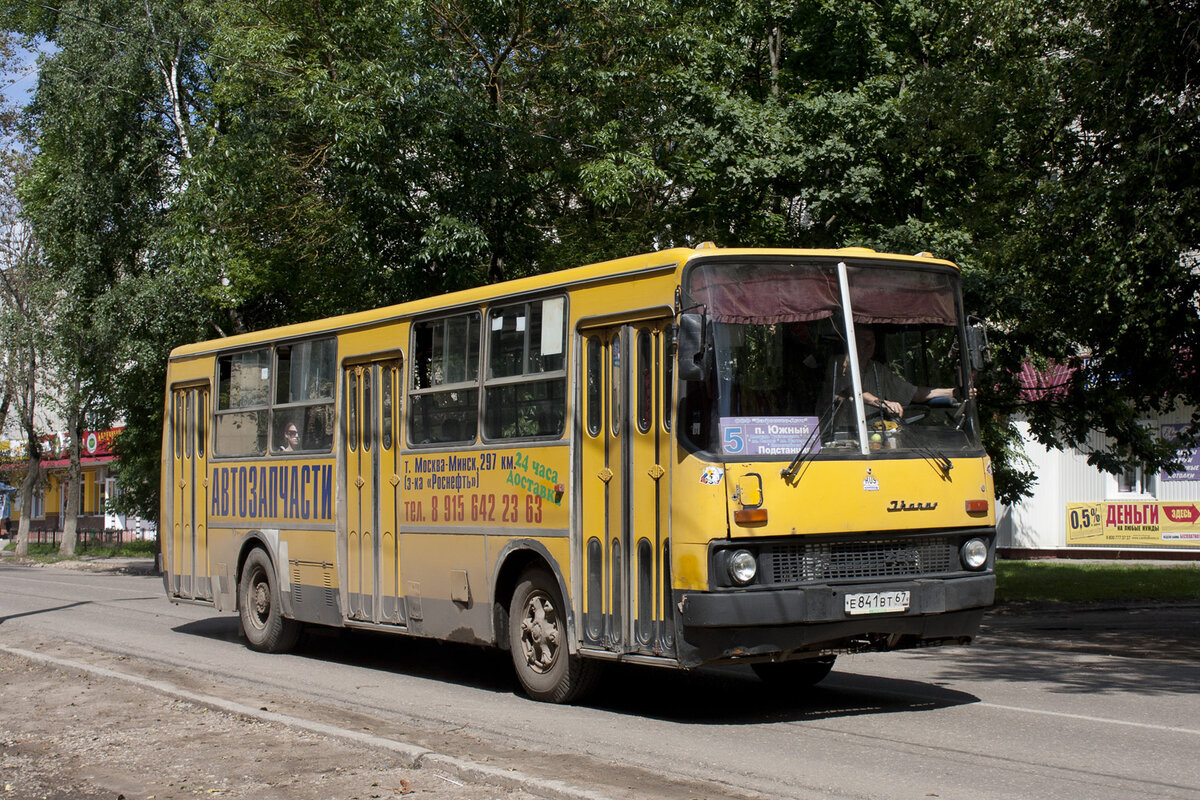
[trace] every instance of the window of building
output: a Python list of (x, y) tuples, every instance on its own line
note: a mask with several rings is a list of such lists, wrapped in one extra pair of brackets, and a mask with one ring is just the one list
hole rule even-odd
[[(1157, 489), (1157, 474), (1147, 470), (1141, 464), (1127, 466), (1116, 475), (1107, 475), (1106, 482), (1107, 493), (1109, 497), (1114, 499), (1155, 498)], [(1143, 420), (1140, 424), (1145, 428), (1151, 428), (1151, 423)]]
[(410, 401), (408, 411), (408, 438), (412, 445), (471, 442), (476, 439), (478, 428), (480, 313), (472, 312), (451, 317), (414, 323), (412, 327)]
[(485, 387), (484, 409), (485, 413), (484, 434), (487, 439), (506, 439), (536, 437), (560, 437), (564, 430), (566, 411), (565, 298), (557, 297), (493, 308), (488, 315), (488, 359)]
[(1146, 471), (1143, 466), (1139, 465), (1125, 468), (1122, 472), (1115, 476), (1110, 476), (1110, 489), (1115, 489), (1115, 494), (1119, 497), (1127, 496), (1134, 497), (1154, 497), (1157, 483), (1155, 473)]

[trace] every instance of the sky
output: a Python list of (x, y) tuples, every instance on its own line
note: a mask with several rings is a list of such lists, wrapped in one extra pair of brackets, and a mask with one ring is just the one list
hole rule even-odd
[(35, 50), (26, 50), (20, 53), (19, 63), (11, 69), (4, 72), (0, 84), (4, 95), (11, 100), (22, 105), (28, 103), (36, 86), (37, 78), (37, 66), (36, 61), (39, 54), (43, 52), (52, 52), (56, 49), (49, 43), (39, 42)]

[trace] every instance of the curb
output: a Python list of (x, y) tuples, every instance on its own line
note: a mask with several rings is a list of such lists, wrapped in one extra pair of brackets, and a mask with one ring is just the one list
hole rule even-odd
[(427, 770), (443, 778), (487, 784), (497, 788), (522, 790), (552, 800), (611, 800), (610, 796), (553, 779), (536, 778), (521, 772), (482, 764), (440, 753), (412, 744), (254, 707), (217, 697), (188, 691), (165, 682), (122, 673), (110, 669), (0, 644), (0, 651), (40, 664), (84, 672), (99, 677), (122, 681), (162, 695), (240, 717), (272, 723), (386, 751), (397, 758), (399, 766), (410, 769)]

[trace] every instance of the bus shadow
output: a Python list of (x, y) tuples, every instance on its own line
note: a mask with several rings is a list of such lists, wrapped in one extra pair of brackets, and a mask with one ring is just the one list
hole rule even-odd
[(918, 681), (878, 677), (835, 671), (819, 685), (786, 691), (760, 681), (748, 667), (706, 669), (684, 672), (626, 665), (609, 665), (600, 688), (586, 704), (603, 710), (689, 724), (733, 725), (792, 722), (934, 710), (980, 702), (977, 696)]
[[(834, 671), (822, 684), (794, 692), (782, 692), (760, 681), (747, 666), (686, 671), (620, 664), (606, 664), (596, 688), (578, 704), (605, 712), (691, 724), (736, 725), (800, 721), (934, 710), (980, 702), (976, 696), (923, 682)], [(497, 694), (521, 694), (508, 653), (489, 647), (357, 630), (307, 627), (292, 655), (300, 657), (422, 679), (451, 683)], [(223, 616), (190, 622), (175, 628), (175, 632), (234, 643), (243, 642), (236, 617)]]
[[(299, 657), (390, 673), (453, 683), (499, 693), (511, 693), (517, 689), (508, 654), (492, 648), (423, 638), (331, 627), (306, 626), (291, 654)], [(178, 633), (245, 645), (236, 616), (219, 616), (190, 622), (172, 628)]]

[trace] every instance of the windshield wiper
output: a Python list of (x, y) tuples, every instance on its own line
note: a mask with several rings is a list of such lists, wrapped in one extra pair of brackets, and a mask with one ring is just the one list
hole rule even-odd
[(828, 419), (832, 419), (843, 403), (843, 398), (839, 397), (819, 419), (817, 424), (794, 458), (788, 466), (781, 471), (781, 475), (787, 483), (799, 482), (801, 467), (811, 462), (813, 454), (811, 448), (815, 438), (819, 436), (822, 428)]
[(932, 463), (940, 472), (944, 480), (949, 478), (950, 471), (953, 469), (953, 463), (945, 454), (938, 450), (930, 447), (916, 447), (915, 449), (928, 461)]

